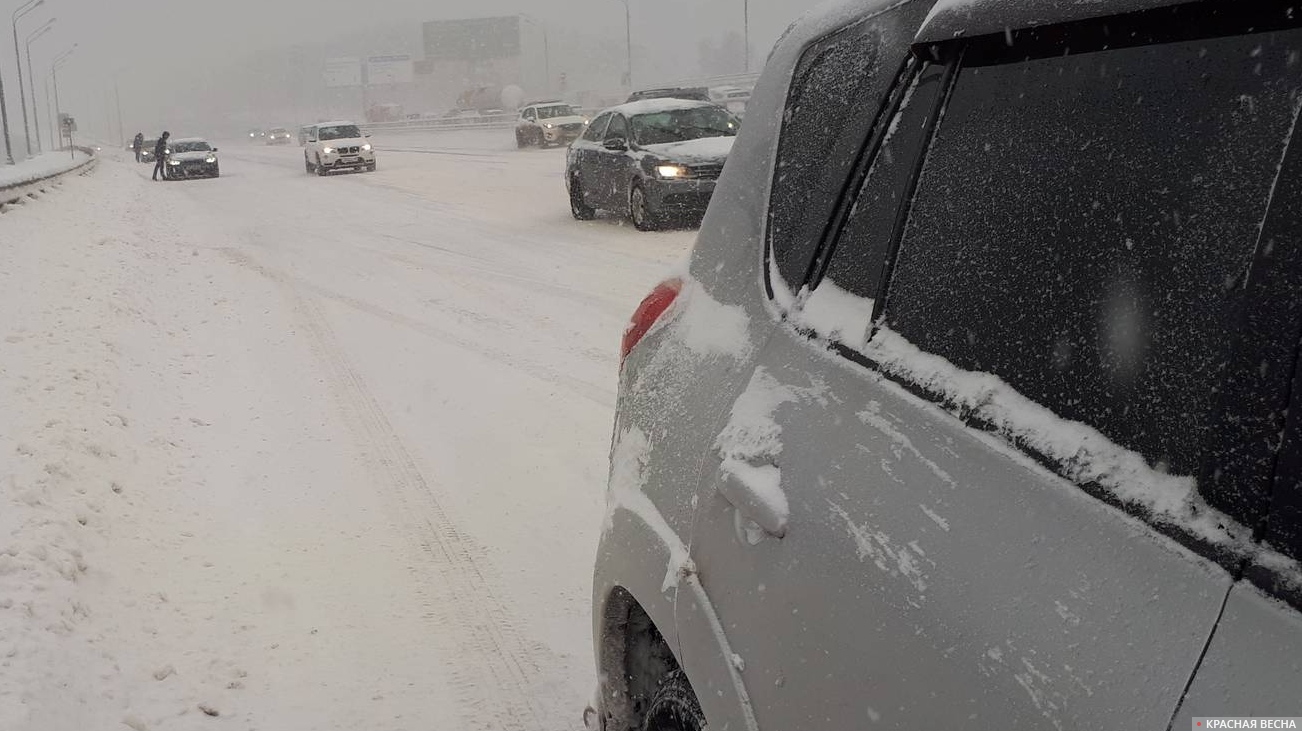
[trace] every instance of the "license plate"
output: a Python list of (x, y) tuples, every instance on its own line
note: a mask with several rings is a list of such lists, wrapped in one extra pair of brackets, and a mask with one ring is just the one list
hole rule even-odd
[(358, 163), (361, 159), (357, 157), (343, 157), (339, 159), (341, 164), (349, 164)]

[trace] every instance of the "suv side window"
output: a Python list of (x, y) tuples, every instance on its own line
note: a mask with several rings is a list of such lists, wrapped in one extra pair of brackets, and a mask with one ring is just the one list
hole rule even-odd
[[(1251, 264), (1302, 88), (1302, 33), (1290, 30), (1217, 38), (1193, 37), (1134, 47), (1135, 40), (1076, 55), (1033, 54), (995, 42), (970, 46), (928, 153), (891, 277), (884, 322), (914, 345), (968, 371), (991, 373), (1064, 419), (1087, 423), (1163, 472), (1195, 476), (1201, 469), (1212, 426), (1243, 299), (1241, 286)], [(1244, 409), (1268, 408), (1260, 403), (1235, 405)]]
[(900, 69), (895, 60), (907, 57), (907, 39), (911, 38), (926, 9), (923, 3), (906, 3), (852, 24), (814, 43), (806, 50), (795, 69), (786, 104), (771, 187), (767, 226), (770, 285), (775, 288), (784, 287), (794, 293), (804, 282), (814, 255), (822, 241), (832, 214), (842, 197), (844, 188), (891, 87), (898, 80)]
[(620, 114), (614, 114), (611, 119), (609, 126), (604, 138), (605, 140), (619, 139), (628, 140), (628, 127), (626, 118)]
[(600, 115), (594, 120), (590, 124), (581, 137), (587, 141), (594, 142), (600, 142), (603, 138), (608, 124), (612, 116), (609, 112)]
[(526, 120), (531, 122), (536, 120), (536, 114), (534, 108), (527, 108), (524, 112), (523, 116)]

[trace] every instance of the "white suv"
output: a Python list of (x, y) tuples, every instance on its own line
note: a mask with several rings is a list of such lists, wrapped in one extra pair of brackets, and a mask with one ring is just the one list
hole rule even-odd
[(333, 170), (350, 169), (372, 172), (376, 170), (376, 157), (372, 146), (367, 139), (370, 135), (362, 131), (356, 123), (341, 121), (314, 124), (307, 127), (304, 157), (306, 172), (324, 176)]
[(583, 134), (590, 120), (570, 105), (559, 101), (551, 102), (535, 103), (521, 109), (516, 129), (516, 139), (518, 147), (523, 148), (531, 145), (539, 147), (569, 144)]

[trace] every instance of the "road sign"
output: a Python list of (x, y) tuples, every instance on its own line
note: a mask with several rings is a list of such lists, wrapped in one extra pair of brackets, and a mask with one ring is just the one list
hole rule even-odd
[(323, 78), (325, 86), (333, 88), (348, 87), (357, 87), (362, 85), (362, 66), (360, 58), (342, 58), (326, 59), (323, 70)]
[(385, 56), (372, 56), (367, 59), (367, 71), (366, 84), (371, 85), (383, 85), (411, 83), (413, 79), (413, 61), (410, 55), (387, 55)]

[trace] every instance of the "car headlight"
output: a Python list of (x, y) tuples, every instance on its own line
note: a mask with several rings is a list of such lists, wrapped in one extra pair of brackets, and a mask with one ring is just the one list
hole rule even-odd
[(545, 123), (544, 126), (547, 129), (552, 129), (556, 126), (555, 125), (551, 123)]
[(331, 147), (327, 146), (322, 149), (323, 154), (333, 154), (335, 151), (335, 149)]
[(206, 158), (206, 162), (211, 164), (212, 163), (216, 163), (217, 161), (216, 157), (212, 155), (211, 155)]
[(368, 152), (372, 150), (372, 145), (368, 143), (365, 144), (361, 146), (363, 151), (368, 151)]
[(670, 164), (658, 165), (655, 169), (658, 176), (665, 179), (675, 179), (687, 177), (689, 172), (685, 166)]
[(175, 166), (177, 166), (181, 164), (181, 162), (176, 160), (170, 160), (169, 159), (168, 164)]

